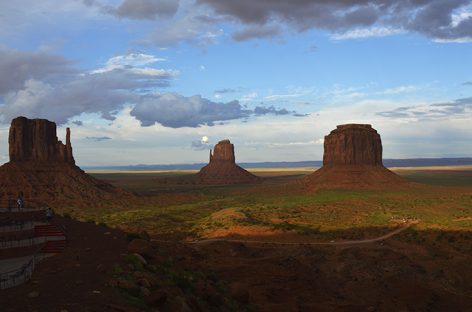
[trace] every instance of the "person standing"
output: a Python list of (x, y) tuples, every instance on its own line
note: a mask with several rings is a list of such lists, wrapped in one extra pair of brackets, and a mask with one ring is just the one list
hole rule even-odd
[(52, 210), (49, 206), (46, 210), (46, 219), (47, 223), (51, 223), (52, 217)]
[(17, 200), (18, 211), (21, 211), (22, 208), (24, 208), (24, 201), (23, 192), (20, 192), (18, 197)]

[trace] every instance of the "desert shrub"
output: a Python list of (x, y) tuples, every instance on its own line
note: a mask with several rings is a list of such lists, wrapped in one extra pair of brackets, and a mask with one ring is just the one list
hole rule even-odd
[(126, 238), (127, 236), (127, 241), (131, 241), (135, 239), (139, 239), (140, 237), (139, 233), (127, 233)]
[(124, 272), (124, 271), (119, 264), (115, 263), (112, 267), (111, 272), (112, 276), (117, 277), (121, 276)]
[(141, 311), (150, 311), (149, 307), (146, 304), (143, 300), (139, 298), (128, 294), (126, 297), (126, 298), (130, 305), (135, 306), (133, 307), (137, 308)]
[(135, 255), (133, 254), (129, 254), (124, 257), (124, 258), (126, 262), (132, 265), (137, 270), (143, 270), (144, 268), (143, 264), (139, 258)]

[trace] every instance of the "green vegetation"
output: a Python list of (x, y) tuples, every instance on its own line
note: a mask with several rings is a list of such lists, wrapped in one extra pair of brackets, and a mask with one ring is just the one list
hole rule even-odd
[[(218, 236), (232, 233), (235, 228), (244, 228), (248, 232), (262, 230), (281, 232), (291, 232), (323, 238), (335, 238), (338, 231), (351, 232), (350, 237), (367, 237), (378, 233), (377, 229), (387, 230), (396, 226), (405, 219), (417, 219), (421, 221), (417, 227), (421, 229), (447, 228), (470, 231), (472, 227), (472, 195), (469, 188), (428, 186), (420, 185), (383, 191), (363, 190), (320, 190), (316, 192), (304, 192), (296, 183), (272, 178), (261, 184), (232, 186), (201, 187), (185, 185), (159, 184), (157, 179), (164, 173), (121, 174), (95, 174), (95, 176), (112, 182), (116, 185), (141, 194), (143, 199), (122, 208), (60, 208), (63, 215), (125, 229), (131, 232), (138, 232), (144, 229), (153, 235), (164, 235), (178, 238), (193, 237)], [(472, 187), (472, 170), (443, 175), (443, 171), (431, 171), (419, 173), (401, 172), (404, 176), (422, 181), (426, 179), (434, 185), (441, 181), (446, 185), (462, 185), (469, 183)], [(365, 233), (366, 228), (371, 229), (371, 233)], [(355, 234), (356, 229), (362, 230)]]

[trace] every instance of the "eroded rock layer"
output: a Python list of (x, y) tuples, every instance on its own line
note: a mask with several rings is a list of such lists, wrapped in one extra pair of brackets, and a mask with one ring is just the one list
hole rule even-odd
[(198, 183), (207, 184), (232, 184), (254, 182), (258, 180), (259, 178), (249, 172), (238, 166), (235, 162), (234, 145), (228, 140), (223, 140), (214, 146), (214, 152), (210, 151), (210, 159), (209, 164), (201, 169), (197, 176)]
[(324, 146), (323, 167), (308, 176), (303, 180), (309, 187), (320, 188), (372, 188), (403, 184), (405, 180), (383, 166), (382, 159), (382, 145), (380, 135), (370, 125), (364, 124), (347, 124), (340, 125), (328, 135), (324, 138)]
[(28, 119), (24, 117), (18, 117), (12, 120), (9, 135), (9, 151), (10, 161), (18, 162), (25, 161), (50, 162), (63, 162), (76, 164), (72, 154), (72, 147), (70, 141), (70, 129), (67, 127), (66, 140), (65, 146), (57, 137), (56, 132), (56, 123), (43, 119)]
[(324, 138), (324, 149), (323, 166), (338, 165), (365, 165), (382, 166), (382, 145), (380, 135), (370, 125), (364, 124), (348, 124), (344, 125), (340, 125), (328, 135)]
[(86, 205), (101, 206), (108, 200), (115, 200), (121, 197), (128, 197), (132, 195), (105, 182), (98, 180), (87, 174), (75, 165), (70, 138), (70, 128), (66, 133), (66, 145), (57, 139), (56, 123), (43, 119), (28, 119), (24, 117), (18, 117), (12, 121), (9, 134), (9, 147), (10, 161), (0, 167), (0, 202), (3, 206), (19, 196), (24, 197), (27, 206), (38, 206), (45, 205), (54, 206), (58, 204)]

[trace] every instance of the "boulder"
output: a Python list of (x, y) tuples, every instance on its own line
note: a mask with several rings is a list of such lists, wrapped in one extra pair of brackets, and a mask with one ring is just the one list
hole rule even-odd
[(132, 241), (128, 243), (127, 247), (128, 253), (133, 254), (145, 255), (144, 256), (151, 254), (151, 249), (150, 244), (149, 242), (143, 239), (133, 239)]
[(151, 292), (145, 299), (146, 304), (147, 304), (152, 307), (157, 307), (161, 306), (165, 304), (168, 298), (168, 294), (166, 291), (162, 290), (156, 290), (158, 291)]

